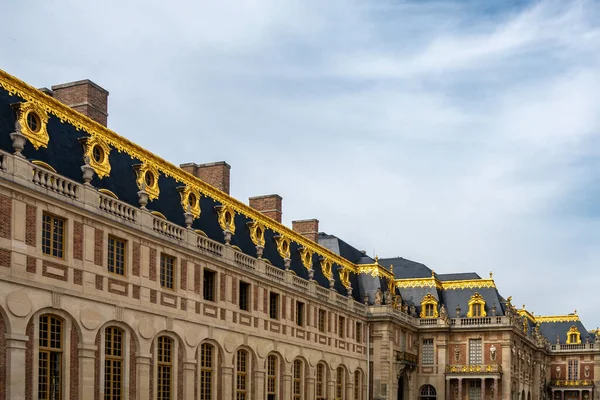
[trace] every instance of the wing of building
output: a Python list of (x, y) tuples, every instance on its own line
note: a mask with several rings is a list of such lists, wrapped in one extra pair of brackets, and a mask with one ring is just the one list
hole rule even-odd
[(281, 224), (282, 198), (277, 195), (250, 197), (248, 204), (230, 196), (230, 166), (225, 162), (173, 165), (107, 128), (108, 92), (88, 79), (37, 90), (0, 69), (0, 400), (15, 399), (203, 399), (355, 400), (378, 399), (599, 399), (600, 345), (595, 331), (588, 331), (576, 314), (539, 316), (515, 307), (497, 288), (492, 275), (484, 279), (475, 273), (437, 274), (424, 264), (402, 258), (372, 258), (336, 235), (321, 233), (316, 219), (294, 221), (291, 229)]

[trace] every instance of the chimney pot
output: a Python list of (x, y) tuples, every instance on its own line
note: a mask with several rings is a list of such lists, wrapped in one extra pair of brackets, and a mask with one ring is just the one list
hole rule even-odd
[(280, 223), (281, 223), (282, 219), (282, 197), (276, 194), (270, 194), (272, 195), (267, 195), (251, 197), (249, 199), (249, 206), (262, 213)]
[(105, 126), (107, 125), (108, 107), (108, 98), (109, 92), (88, 79), (52, 86), (52, 93), (54, 98), (58, 100), (77, 111), (87, 116), (97, 122)]
[(230, 194), (230, 172), (231, 166), (224, 161), (201, 164), (189, 163), (181, 164), (180, 167), (185, 171), (192, 174), (212, 186), (227, 194)]
[(302, 220), (292, 221), (292, 230), (302, 235), (312, 241), (318, 243), (319, 221), (316, 219), (309, 219), (307, 220)]

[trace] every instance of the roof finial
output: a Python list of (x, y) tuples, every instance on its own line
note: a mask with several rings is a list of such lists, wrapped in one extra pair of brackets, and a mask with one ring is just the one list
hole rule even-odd
[(393, 268), (394, 268), (392, 263), (391, 265), (390, 263), (390, 271), (393, 275)]
[(525, 304), (524, 305), (523, 303), (522, 308), (524, 311), (526, 307), (525, 308)]
[(431, 270), (431, 277), (434, 278), (435, 278), (435, 271), (433, 270)]
[(577, 309), (574, 309), (574, 314), (577, 315)]
[(492, 279), (493, 279), (493, 273), (491, 270), (489, 273), (489, 278)]
[(378, 255), (377, 254), (375, 257), (375, 264), (380, 264), (378, 263), (379, 259)]

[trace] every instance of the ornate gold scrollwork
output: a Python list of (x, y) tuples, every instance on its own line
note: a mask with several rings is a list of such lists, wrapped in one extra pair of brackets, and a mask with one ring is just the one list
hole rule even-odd
[(47, 147), (49, 140), (49, 136), (47, 131), (48, 113), (43, 108), (38, 106), (32, 102), (24, 102), (20, 103), (16, 103), (11, 105), (17, 116), (16, 127), (16, 131), (19, 132), (29, 140), (36, 150), (40, 147)]
[(181, 186), (176, 188), (180, 194), (181, 200), (181, 204), (184, 212), (190, 212), (194, 218), (199, 218), (201, 213), (200, 204), (200, 195), (193, 187), (189, 186)]
[(139, 190), (144, 189), (148, 194), (149, 200), (157, 199), (160, 193), (160, 190), (158, 185), (159, 173), (156, 167), (151, 164), (147, 163), (133, 165), (133, 167), (136, 172), (137, 176), (136, 182)]
[(420, 318), (438, 318), (438, 301), (432, 294), (428, 293), (428, 294), (424, 296), (423, 300), (421, 302), (421, 307)]
[(275, 237), (276, 244), (277, 246), (277, 250), (280, 256), (284, 259), (290, 259), (291, 252), (290, 251), (290, 241), (287, 237), (283, 236), (280, 235)]
[(302, 263), (304, 267), (308, 270), (312, 270), (313, 260), (312, 261), (313, 256), (313, 252), (309, 249), (305, 247), (301, 247), (299, 250)]
[(349, 269), (345, 268), (342, 266), (341, 265), (338, 271), (339, 271), (340, 280), (344, 287), (347, 288), (350, 286), (349, 275), (350, 272)]
[(259, 222), (253, 221), (248, 224), (250, 232), (250, 237), (255, 246), (265, 247), (265, 237), (264, 239), (265, 228), (263, 224)]
[(471, 297), (468, 303), (469, 309), (466, 317), (486, 317), (485, 305), (486, 303), (484, 299), (480, 294), (476, 292)]
[(235, 216), (235, 211), (226, 205), (217, 206), (218, 220), (220, 226), (223, 231), (227, 231), (231, 233), (231, 234), (235, 234), (235, 229), (236, 229), (234, 220)]
[(324, 276), (329, 280), (331, 280), (333, 276), (332, 269), (333, 261), (327, 258), (322, 258), (320, 261), (321, 266), (321, 270)]
[(581, 342), (580, 333), (578, 329), (574, 324), (569, 330), (567, 333), (567, 339), (566, 344), (581, 344)]
[(89, 164), (94, 170), (97, 176), (101, 179), (106, 176), (110, 176), (111, 166), (109, 160), (110, 146), (100, 138), (96, 136), (92, 136), (88, 137), (83, 137), (78, 139), (84, 148), (84, 157), (89, 158)]

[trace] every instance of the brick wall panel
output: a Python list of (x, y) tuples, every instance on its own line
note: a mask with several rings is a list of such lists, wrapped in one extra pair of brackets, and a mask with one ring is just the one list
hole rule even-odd
[(253, 290), (253, 307), (254, 311), (258, 311), (258, 296), (259, 298), (258, 291), (258, 286), (254, 285)]
[(0, 349), (3, 349), (0, 352), (0, 400), (6, 400), (6, 387), (7, 383), (6, 380), (7, 374), (6, 351), (6, 341), (5, 337), (6, 331), (6, 325), (4, 320), (2, 316), (0, 316)]
[(83, 223), (74, 220), (73, 237), (73, 258), (76, 260), (83, 260), (83, 240), (84, 232)]
[(27, 263), (26, 267), (26, 271), (30, 273), (34, 273), (35, 274), (37, 269), (36, 267), (37, 265), (35, 257), (27, 256), (27, 260), (26, 263)]
[(70, 400), (79, 400), (79, 358), (79, 339), (76, 328), (73, 324), (72, 328), (71, 326), (70, 339)]
[(0, 195), (0, 238), (5, 238), (10, 239), (12, 235), (12, 199), (9, 197)]
[(221, 273), (220, 274), (220, 299), (221, 301), (225, 301), (226, 299), (226, 278), (225, 274)]
[(156, 249), (152, 248), (150, 249), (149, 264), (149, 278), (152, 282), (157, 280), (157, 260), (156, 262), (157, 257), (157, 253)]
[(36, 222), (37, 218), (37, 207), (29, 204), (26, 204), (26, 227), (25, 234), (26, 232), (25, 239), (26, 245), (35, 247), (37, 240), (37, 226)]
[(201, 282), (201, 266), (198, 264), (194, 264), (194, 291), (196, 294), (200, 294)]
[(281, 316), (282, 320), (284, 320), (286, 319), (287, 303), (287, 297), (284, 295), (283, 294), (281, 301)]
[(99, 229), (95, 229), (94, 242), (94, 264), (98, 266), (103, 266), (103, 236), (104, 234), (103, 230)]
[(188, 289), (187, 284), (187, 271), (188, 261), (182, 259), (181, 261), (180, 276), (180, 287), (183, 291)]
[(34, 343), (33, 344), (34, 336), (34, 325), (32, 320), (30, 320), (27, 326), (26, 331), (26, 335), (29, 337), (26, 343), (25, 358), (25, 384), (26, 388), (25, 393), (25, 400), (33, 400), (33, 379), (34, 367), (33, 363)]
[(238, 282), (237, 278), (233, 277), (232, 278), (232, 303), (236, 304), (237, 302), (237, 298)]
[(11, 262), (11, 251), (8, 250), (0, 249), (0, 267), (3, 267), (10, 268)]
[(95, 385), (94, 396), (95, 400), (100, 400), (101, 396), (100, 390), (100, 383), (101, 379), (100, 375), (101, 369), (100, 359), (101, 337), (101, 332), (99, 331), (96, 336), (95, 341), (96, 348), (95, 355), (95, 372), (94, 379)]
[(178, 349), (178, 356), (177, 361), (178, 359), (177, 380), (177, 386), (178, 390), (177, 395), (178, 400), (183, 400), (184, 398), (183, 375), (183, 361), (184, 357), (183, 348), (183, 343), (177, 343), (179, 344)]
[(138, 277), (140, 276), (140, 253), (141, 251), (139, 242), (134, 242), (132, 246), (132, 275)]
[(137, 369), (136, 360), (136, 344), (134, 336), (130, 334), (130, 348), (129, 346), (130, 351), (129, 370), (129, 381), (130, 379), (129, 388), (129, 399), (135, 399), (137, 391), (137, 384), (136, 367)]

